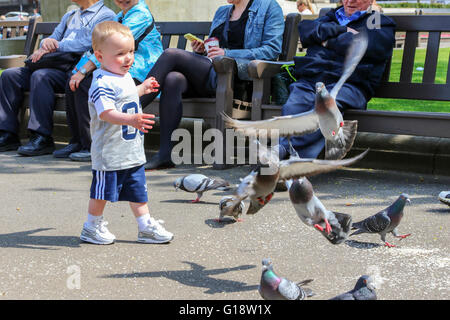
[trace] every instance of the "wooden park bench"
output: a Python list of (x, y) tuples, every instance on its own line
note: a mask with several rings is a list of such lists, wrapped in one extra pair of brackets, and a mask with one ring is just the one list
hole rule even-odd
[[(390, 80), (391, 61), (388, 62), (381, 84), (375, 93), (374, 97), (378, 98), (423, 100), (428, 101), (450, 101), (450, 61), (447, 70), (446, 80), (443, 84), (435, 83), (435, 77), (441, 38), (441, 34), (450, 32), (450, 16), (428, 16), (414, 15), (408, 16), (404, 15), (390, 16), (397, 24), (397, 31), (405, 33), (405, 41), (399, 80)], [(346, 110), (343, 118), (349, 120), (358, 120), (358, 131), (431, 137), (450, 138), (450, 113), (363, 110)], [(270, 103), (270, 79), (280, 71), (281, 63), (255, 60), (249, 65), (249, 74), (254, 79), (252, 105), (252, 120), (259, 120), (281, 115), (282, 106)], [(423, 73), (422, 82), (412, 82), (412, 76), (414, 69), (414, 60), (418, 36), (419, 32), (428, 32), (426, 55)]]
[[(226, 57), (218, 57), (213, 60), (214, 67), (218, 75), (218, 83), (215, 97), (209, 98), (191, 98), (183, 99), (183, 117), (190, 118), (200, 118), (204, 120), (208, 126), (218, 129), (222, 131), (225, 129), (221, 114), (223, 112), (228, 114), (232, 114), (233, 102), (233, 81), (236, 70), (236, 64), (234, 59)], [(208, 36), (211, 22), (156, 22), (156, 26), (162, 35), (162, 43), (164, 49), (174, 46), (180, 49), (186, 49), (187, 41), (182, 35), (189, 32), (203, 39)], [(287, 16), (285, 20), (285, 29), (283, 37), (282, 53), (279, 58), (280, 61), (291, 61), (297, 52), (298, 34), (297, 26), (301, 19), (300, 15), (296, 13), (292, 13)], [(28, 56), (33, 53), (42, 37), (49, 36), (58, 24), (55, 22), (42, 22), (30, 21), (29, 29), (25, 45), (24, 54)], [(159, 100), (155, 99), (152, 103), (147, 106), (142, 106), (145, 112), (152, 113), (159, 116)], [(65, 94), (56, 94), (56, 102), (55, 111), (65, 111)], [(24, 112), (22, 112), (20, 122), (23, 127), (21, 133), (25, 133), (26, 123), (24, 120)], [(24, 107), (28, 107), (28, 93), (24, 100)]]

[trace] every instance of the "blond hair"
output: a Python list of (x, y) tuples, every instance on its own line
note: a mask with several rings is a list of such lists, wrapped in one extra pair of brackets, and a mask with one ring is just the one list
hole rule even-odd
[(103, 21), (95, 26), (92, 35), (92, 47), (94, 51), (100, 50), (102, 46), (109, 37), (114, 34), (118, 33), (126, 37), (131, 37), (129, 38), (134, 39), (133, 35), (130, 29), (126, 26), (122, 24), (115, 21)]
[(314, 10), (312, 6), (310, 1), (308, 0), (297, 0), (296, 3), (297, 7), (301, 4), (305, 4), (308, 9), (314, 14)]

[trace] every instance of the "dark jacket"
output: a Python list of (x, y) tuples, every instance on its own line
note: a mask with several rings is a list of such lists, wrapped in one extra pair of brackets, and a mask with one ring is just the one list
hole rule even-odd
[[(373, 12), (364, 14), (356, 20), (352, 21), (346, 26), (340, 26), (335, 16), (335, 9), (329, 11), (326, 15), (315, 20), (305, 20), (300, 22), (298, 27), (301, 42), (303, 47), (307, 48), (307, 56), (294, 58), (297, 79), (309, 79), (315, 82), (320, 81), (328, 84), (337, 82), (341, 74), (346, 52), (353, 38), (353, 34), (347, 31), (347, 27), (360, 31), (365, 29), (368, 36), (368, 48), (363, 58), (353, 74), (347, 81), (361, 90), (368, 100), (373, 96), (374, 92), (380, 81), (388, 59), (392, 54), (393, 47), (395, 43), (395, 22), (382, 14)], [(327, 40), (326, 48), (321, 44)], [(379, 26), (373, 26), (379, 20)]]

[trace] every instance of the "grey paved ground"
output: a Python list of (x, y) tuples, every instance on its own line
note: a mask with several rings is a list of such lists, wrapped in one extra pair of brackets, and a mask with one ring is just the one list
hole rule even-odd
[(271, 203), (254, 216), (244, 216), (244, 222), (219, 224), (212, 220), (218, 216), (218, 202), (225, 192), (207, 192), (199, 204), (188, 203), (196, 197), (181, 191), (175, 192), (172, 185), (176, 177), (194, 172), (226, 178), (235, 183), (249, 172), (249, 167), (238, 167), (230, 170), (216, 171), (208, 167), (181, 166), (171, 170), (147, 172), (151, 213), (157, 218), (165, 220), (166, 227), (176, 235), (174, 241), (167, 245), (148, 245), (136, 243), (137, 225), (126, 203), (108, 204), (105, 217), (109, 222), (109, 228), (117, 237), (117, 242), (109, 246), (97, 246), (79, 242), (79, 235), (86, 215), (91, 177), (89, 164), (54, 159), (50, 156), (28, 158), (16, 156), (14, 152), (0, 153), (0, 299), (260, 299), (257, 289), (261, 270), (261, 260), (265, 257), (272, 258), (276, 272), (292, 280), (314, 279), (310, 286), (317, 295), (311, 299), (327, 299), (351, 288), (360, 275), (369, 273), (377, 278), (379, 299), (450, 299), (450, 235), (449, 230), (450, 208), (437, 201), (439, 191), (450, 189), (450, 178), (382, 171), (347, 169), (311, 177), (316, 193), (326, 206), (337, 211), (350, 213), (355, 221), (372, 214), (388, 205), (402, 192), (410, 193), (412, 201), (399, 228), (401, 233), (412, 233), (412, 237), (399, 241), (388, 235), (388, 239), (400, 247), (390, 249), (383, 247), (377, 235), (359, 235), (338, 246), (332, 245), (315, 230), (303, 224), (296, 215), (289, 201), (287, 192), (276, 193)]

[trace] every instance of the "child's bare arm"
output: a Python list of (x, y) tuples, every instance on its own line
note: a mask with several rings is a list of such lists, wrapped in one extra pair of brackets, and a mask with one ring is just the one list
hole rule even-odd
[(142, 113), (132, 114), (122, 113), (117, 111), (113, 109), (109, 109), (102, 112), (99, 117), (101, 120), (106, 121), (113, 124), (120, 125), (126, 125), (131, 126), (145, 133), (149, 131), (145, 129), (153, 129), (152, 125), (155, 123), (152, 119), (156, 116), (155, 115)]
[(143, 83), (137, 86), (138, 92), (139, 97), (145, 94), (148, 94), (152, 92), (157, 92), (159, 87), (159, 83), (157, 81), (154, 77), (149, 77), (151, 78), (146, 79)]

